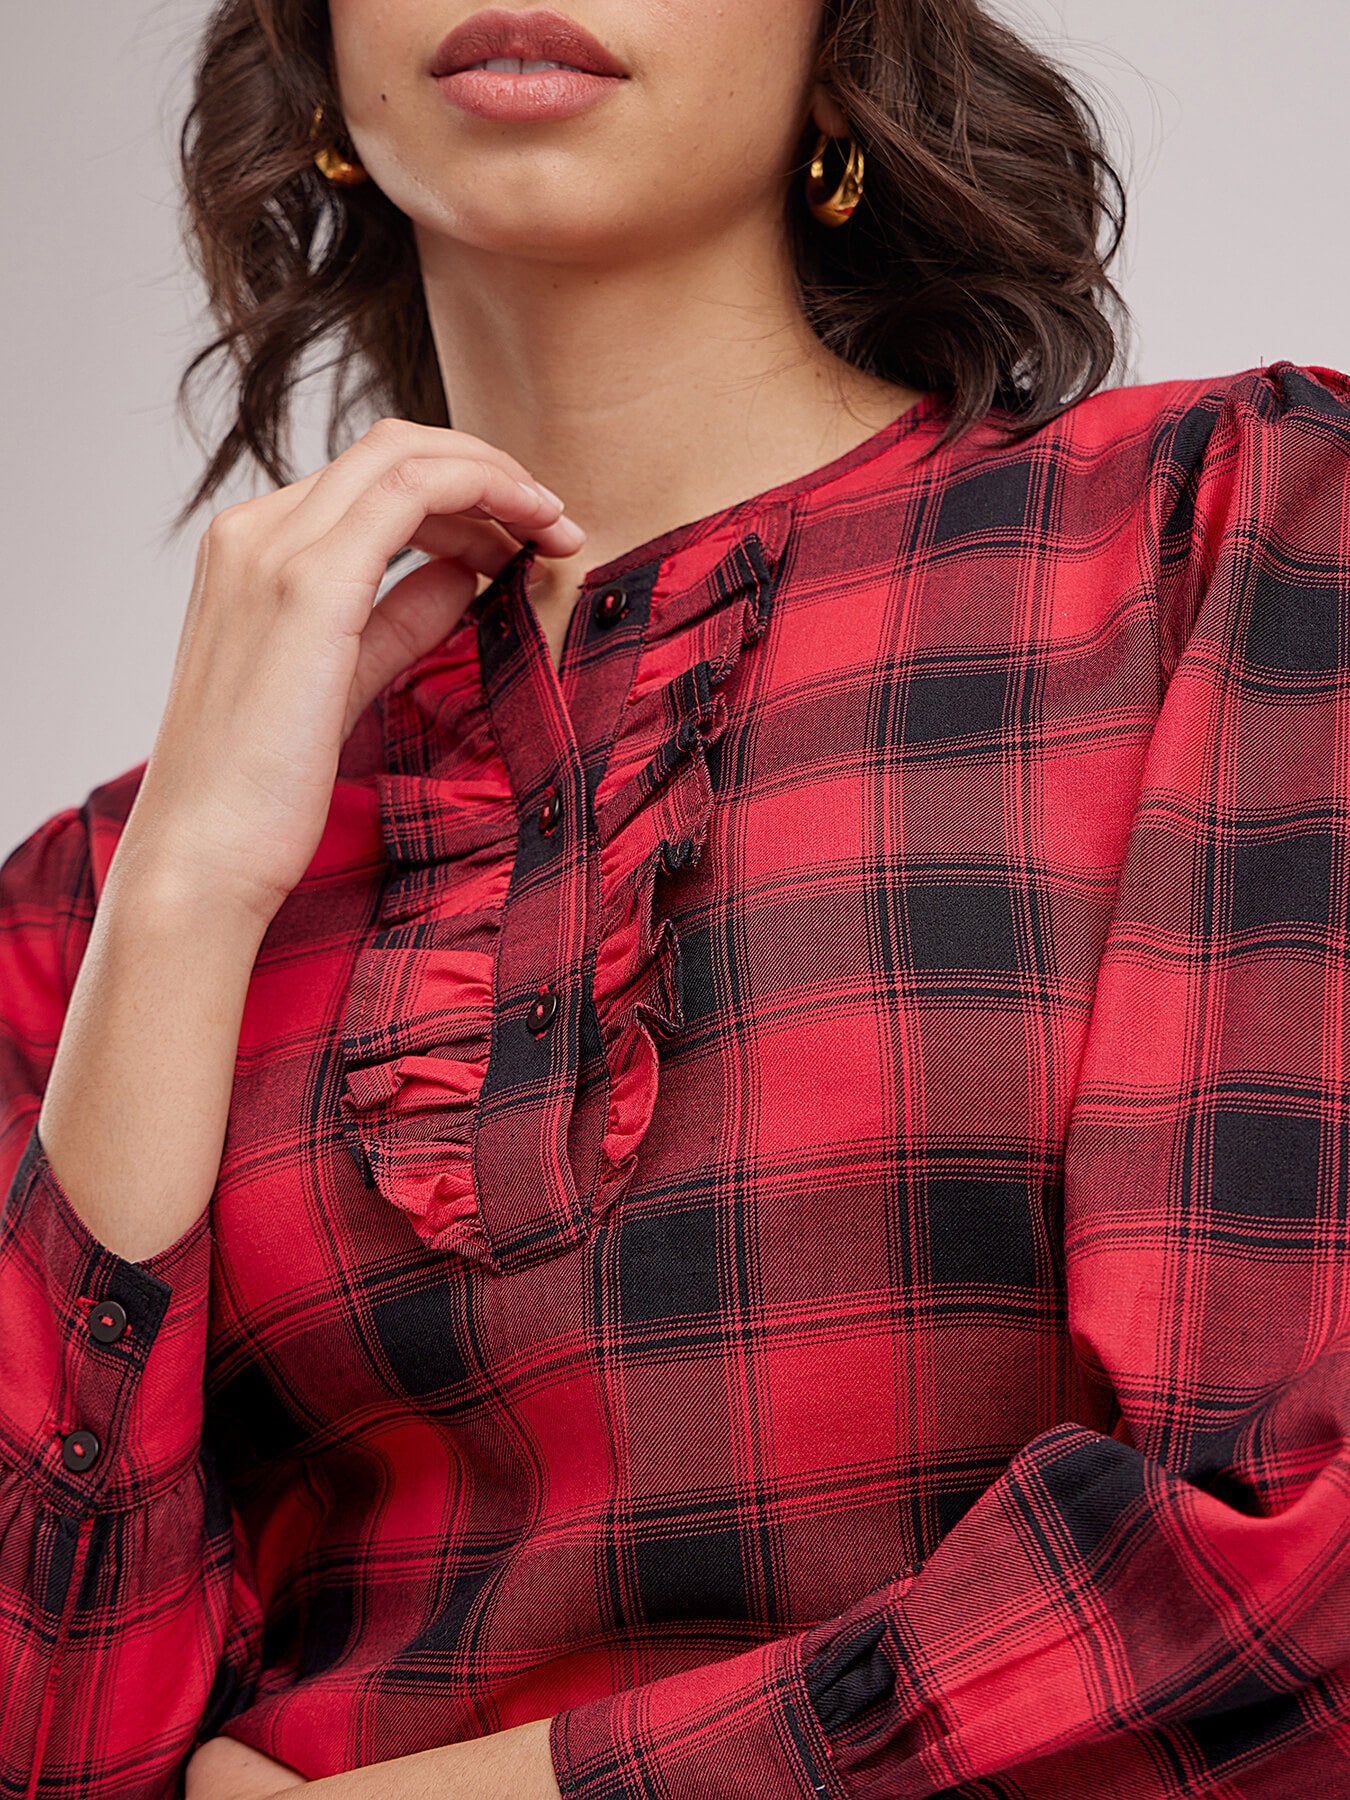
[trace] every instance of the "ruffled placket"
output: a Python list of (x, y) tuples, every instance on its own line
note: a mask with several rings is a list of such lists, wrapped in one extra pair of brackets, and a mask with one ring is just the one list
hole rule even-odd
[(766, 520), (762, 531), (748, 534), (714, 567), (704, 590), (714, 608), (692, 638), (703, 643), (706, 653), (651, 694), (646, 705), (658, 728), (650, 757), (623, 782), (600, 789), (595, 821), (603, 868), (593, 992), (609, 1074), (608, 1104), (596, 1188), (596, 1209), (611, 1204), (630, 1182), (658, 1098), (661, 1044), (684, 1027), (679, 929), (666, 906), (684, 875), (699, 866), (707, 851), (715, 798), (712, 753), (728, 729), (731, 679), (746, 652), (759, 642), (767, 626), (779, 535)]
[(710, 752), (727, 728), (733, 673), (764, 632), (788, 515), (781, 507), (704, 551), (702, 573), (682, 584), (678, 556), (629, 567), (583, 597), (564, 652), (578, 728), (526, 593), (527, 546), (474, 605), (462, 626), (385, 691), (385, 766), (376, 777), (386, 874), (375, 930), (357, 958), (342, 1027), (341, 1127), (368, 1183), (403, 1212), (424, 1243), (503, 1273), (575, 1246), (630, 1180), (657, 1099), (661, 1043), (682, 1028), (678, 929), (663, 911), (663, 894), (705, 856), (715, 796)]

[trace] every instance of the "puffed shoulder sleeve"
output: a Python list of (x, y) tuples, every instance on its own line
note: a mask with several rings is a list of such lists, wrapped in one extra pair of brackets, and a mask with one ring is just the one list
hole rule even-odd
[(566, 1800), (698, 1800), (773, 1792), (861, 1800), (947, 1795), (1164, 1800), (1350, 1794), (1350, 382), (1338, 374), (1283, 364), (1214, 387), (1159, 430), (1152, 494), (1162, 706), (1149, 747), (1070, 1119), (1063, 1184), (1065, 1281), (1073, 1350), (1106, 1397), (1109, 1434), (1066, 1422), (1029, 1441), (907, 1584), (864, 1595), (842, 1616), (728, 1661), (558, 1715), (553, 1744)]
[(0, 1657), (7, 1692), (0, 1725), (0, 1792), (149, 1798), (172, 1794), (196, 1734), (250, 1676), (257, 1613), (236, 1520), (200, 1440), (211, 1242), (208, 1213), (165, 1251), (136, 1264), (115, 1255), (89, 1232), (47, 1161), (36, 1123), (70, 995), (98, 905), (94, 833), (105, 826), (92, 799), (50, 817), (0, 864), (0, 1419)]

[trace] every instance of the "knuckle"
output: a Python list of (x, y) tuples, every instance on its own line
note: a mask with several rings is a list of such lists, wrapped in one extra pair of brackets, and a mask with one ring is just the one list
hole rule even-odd
[(407, 442), (411, 429), (408, 421), (394, 416), (384, 416), (377, 420), (365, 433), (367, 441), (380, 445), (395, 445)]
[(500, 495), (517, 485), (502, 469), (490, 461), (482, 458), (475, 458), (464, 461), (464, 478), (477, 491), (487, 495)]
[(420, 495), (422, 491), (422, 475), (420, 463), (411, 458), (404, 458), (387, 468), (379, 478), (378, 486), (381, 491), (399, 499)]
[(479, 437), (467, 433), (455, 431), (454, 436), (456, 450), (468, 460), (497, 468), (515, 467), (514, 459), (498, 447)]

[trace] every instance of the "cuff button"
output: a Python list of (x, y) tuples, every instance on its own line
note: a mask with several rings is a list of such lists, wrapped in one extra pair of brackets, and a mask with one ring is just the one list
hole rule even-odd
[(86, 1429), (77, 1429), (64, 1437), (62, 1441), (62, 1460), (68, 1470), (83, 1471), (93, 1467), (99, 1457), (101, 1446), (94, 1433)]
[(90, 1335), (97, 1342), (107, 1345), (115, 1344), (125, 1335), (128, 1328), (128, 1318), (124, 1307), (116, 1300), (107, 1300), (94, 1304), (89, 1315), (88, 1327)]

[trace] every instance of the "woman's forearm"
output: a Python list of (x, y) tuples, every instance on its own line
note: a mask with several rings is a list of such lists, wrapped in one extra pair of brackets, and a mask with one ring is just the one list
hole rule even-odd
[(38, 1121), (38, 1133), (53, 1173), (93, 1235), (118, 1255), (138, 1262), (173, 1244), (195, 1221), (209, 1202), (219, 1172), (246, 991), (267, 921), (195, 890), (189, 879), (133, 865), (120, 876), (114, 859), (69, 1002)]
[(322, 1800), (440, 1800), (561, 1800), (550, 1752), (548, 1717), (483, 1737), (306, 1783), (285, 1767), (228, 1738), (213, 1739), (197, 1752), (188, 1768), (186, 1800), (260, 1800), (301, 1787)]
[(308, 1783), (307, 1792), (317, 1800), (432, 1800), (534, 1800), (560, 1800), (549, 1744), (550, 1719), (542, 1719), (483, 1737)]

